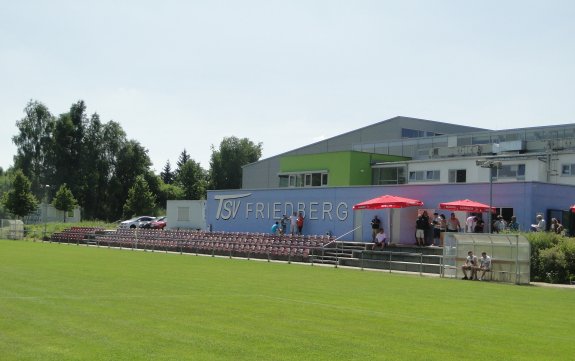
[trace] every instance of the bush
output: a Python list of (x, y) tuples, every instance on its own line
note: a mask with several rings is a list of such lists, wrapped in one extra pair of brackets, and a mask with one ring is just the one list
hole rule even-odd
[(530, 267), (531, 281), (539, 281), (546, 282), (547, 280), (546, 272), (542, 269), (542, 265), (540, 261), (540, 254), (542, 250), (551, 248), (558, 244), (560, 236), (550, 232), (530, 232), (523, 235), (529, 240), (531, 246)]
[(537, 281), (555, 283), (569, 283), (575, 280), (575, 239), (549, 232), (531, 232), (524, 234), (531, 244), (531, 281)]
[(562, 250), (558, 245), (551, 248), (541, 250), (540, 255), (539, 263), (544, 276), (544, 281), (551, 283), (568, 283), (568, 278), (567, 265), (564, 252)]

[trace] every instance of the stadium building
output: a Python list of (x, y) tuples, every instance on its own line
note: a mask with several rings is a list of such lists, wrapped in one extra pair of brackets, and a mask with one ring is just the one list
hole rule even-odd
[[(575, 228), (569, 209), (575, 201), (575, 124), (557, 125), (496, 131), (407, 117), (396, 117), (244, 166), (242, 189), (207, 192), (206, 221), (212, 230), (233, 231), (269, 232), (272, 224), (284, 216), (301, 211), (305, 216), (303, 234), (332, 234), (346, 240), (371, 240), (369, 222), (375, 214), (379, 214), (392, 241), (398, 243), (415, 243), (413, 236), (418, 208), (367, 210), (353, 210), (354, 204), (386, 194), (406, 197), (423, 201), (425, 210), (436, 211), (439, 203), (467, 199), (491, 205), (507, 220), (515, 214), (522, 230), (527, 230), (539, 213), (547, 219), (558, 218), (572, 234)], [(461, 211), (455, 213), (463, 224), (468, 213)], [(451, 211), (437, 210), (448, 215)]]

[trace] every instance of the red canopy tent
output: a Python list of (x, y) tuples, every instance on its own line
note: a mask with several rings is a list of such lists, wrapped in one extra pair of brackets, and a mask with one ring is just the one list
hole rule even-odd
[[(469, 200), (468, 198), (464, 200), (460, 200), (449, 202), (440, 203), (438, 208), (442, 209), (454, 211), (476, 212), (479, 213), (484, 212), (488, 212), (490, 208), (489, 205)], [(494, 213), (495, 209), (491, 207), (491, 212)]]
[(388, 195), (384, 195), (379, 197), (368, 200), (357, 204), (353, 206), (354, 210), (366, 209), (370, 210), (388, 208), (402, 208), (414, 206), (422, 206), (423, 202), (419, 200), (412, 199), (398, 196)]
[(571, 212), (574, 212), (575, 214), (575, 205), (572, 205), (570, 208)]
[[(388, 195), (384, 195), (379, 197), (368, 200), (357, 204), (353, 206), (353, 210), (366, 210), (389, 209), (393, 212), (393, 209), (410, 207), (423, 205), (423, 201), (398, 196)], [(389, 237), (390, 243), (392, 243), (393, 237), (391, 217), (391, 214), (388, 213), (388, 219)]]

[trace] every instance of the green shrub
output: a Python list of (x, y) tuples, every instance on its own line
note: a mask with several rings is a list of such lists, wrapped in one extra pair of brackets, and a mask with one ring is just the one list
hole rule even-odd
[(539, 281), (546, 282), (547, 277), (540, 261), (540, 251), (551, 248), (559, 243), (560, 236), (550, 232), (529, 232), (522, 234), (527, 238), (530, 243), (531, 250), (530, 263), (530, 272), (532, 281)]
[(560, 246), (555, 246), (551, 248), (541, 250), (540, 253), (539, 263), (544, 276), (545, 276), (544, 281), (551, 283), (567, 283), (568, 279), (567, 264), (564, 252)]

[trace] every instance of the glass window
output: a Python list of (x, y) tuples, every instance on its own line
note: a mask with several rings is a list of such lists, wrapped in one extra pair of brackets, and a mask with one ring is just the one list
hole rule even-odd
[(575, 164), (563, 164), (562, 167), (562, 172), (561, 174), (565, 176), (570, 176), (575, 175)]
[(517, 164), (515, 165), (503, 165), (500, 169), (492, 168), (492, 174), (494, 174), (494, 178), (499, 179), (510, 179), (525, 180), (525, 164)]
[(279, 187), (288, 187), (289, 185), (289, 176), (287, 175), (279, 175)]
[(466, 169), (457, 169), (455, 170), (449, 170), (448, 178), (448, 182), (451, 183), (466, 183)]
[(372, 184), (377, 185), (406, 184), (405, 171), (405, 167), (391, 167), (389, 168), (374, 168), (372, 172), (373, 176), (373, 180)]
[(312, 184), (312, 175), (310, 174), (305, 174), (305, 186), (311, 186)]
[(321, 185), (323, 186), (327, 186), (328, 184), (328, 174), (326, 173), (322, 173), (322, 181)]

